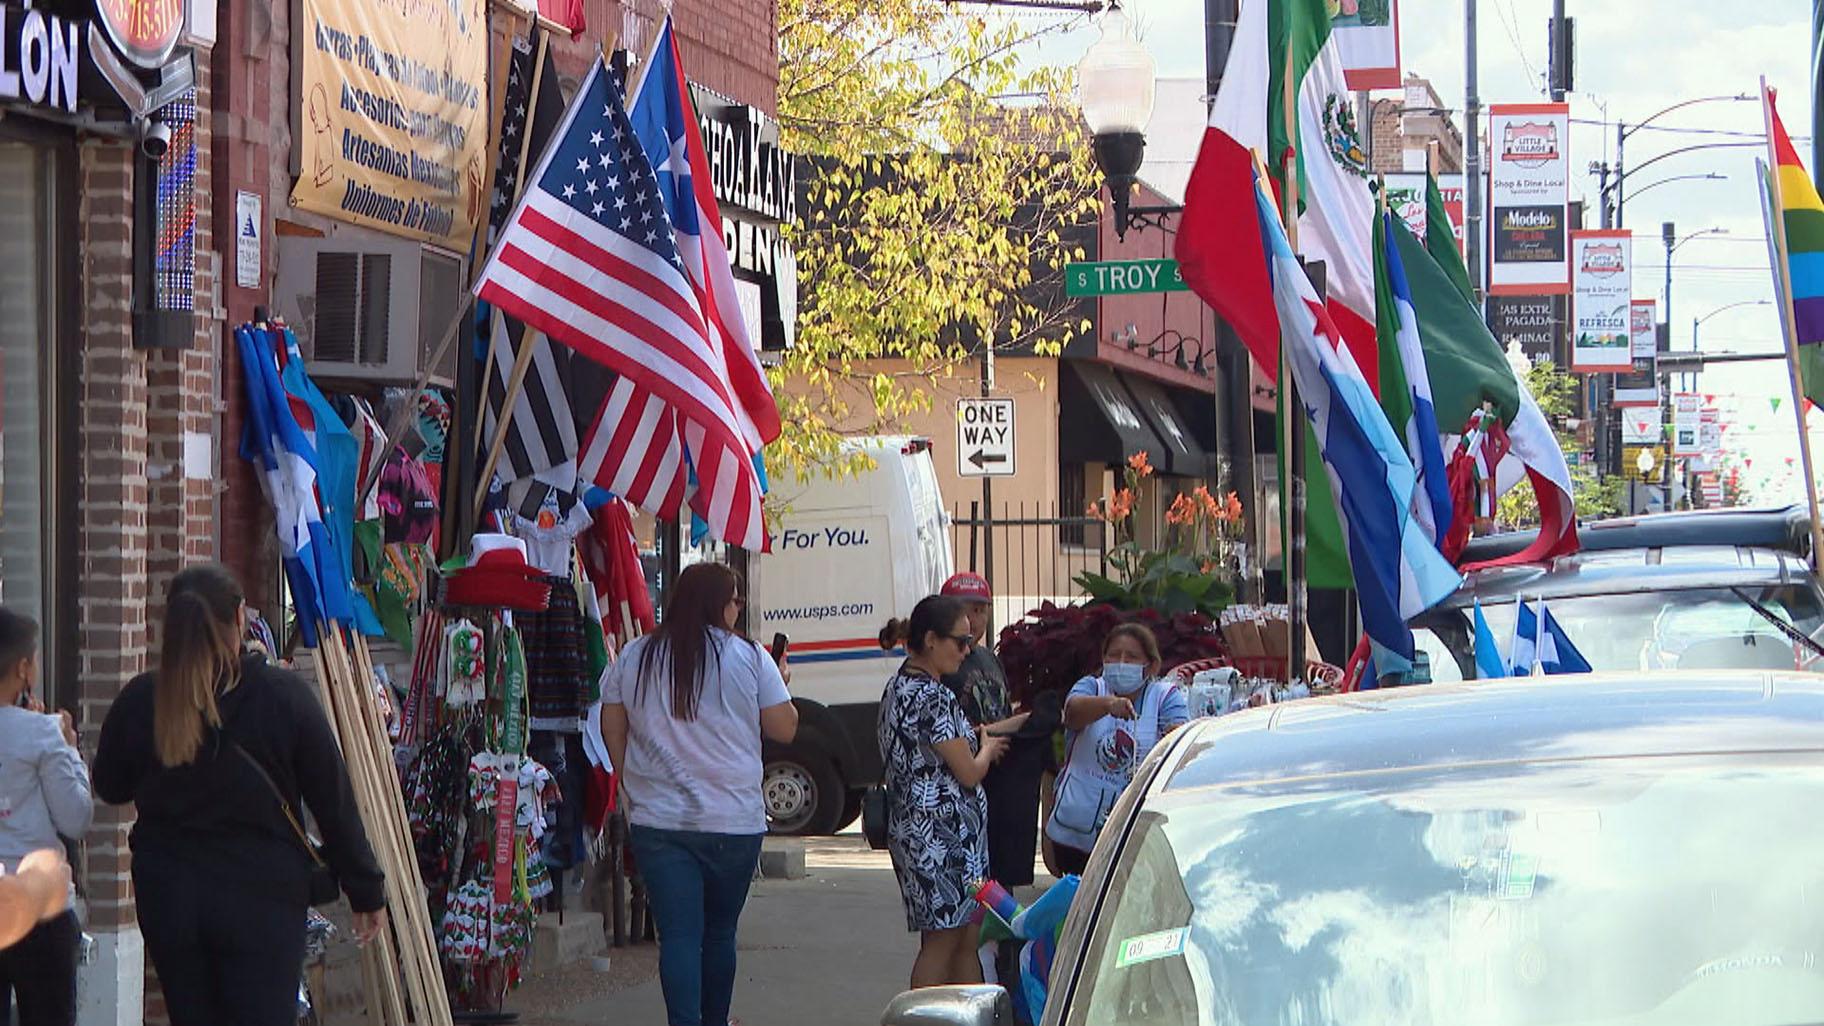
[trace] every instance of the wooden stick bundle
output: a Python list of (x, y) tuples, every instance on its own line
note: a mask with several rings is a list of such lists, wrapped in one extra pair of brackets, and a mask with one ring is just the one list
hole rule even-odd
[(316, 676), (332, 718), (352, 782), (360, 814), (384, 874), (391, 927), (363, 952), (363, 973), (368, 996), (369, 1020), (377, 1026), (403, 1026), (411, 1022), (431, 1026), (451, 1026), (452, 1018), (426, 897), (389, 738), (370, 686), (374, 678), (365, 639), (354, 635), (352, 649), (338, 628), (326, 629), (314, 656)]

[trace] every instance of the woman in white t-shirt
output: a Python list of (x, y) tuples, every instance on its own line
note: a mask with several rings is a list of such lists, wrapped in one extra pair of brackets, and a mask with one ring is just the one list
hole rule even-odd
[(779, 666), (756, 643), (734, 632), (744, 600), (739, 575), (723, 565), (704, 563), (682, 572), (658, 630), (630, 644), (604, 675), (601, 727), (628, 811), (632, 846), (660, 936), (660, 975), (670, 1026), (723, 1026), (727, 1024), (735, 977), (737, 926), (768, 826), (762, 796), (762, 737), (787, 744), (796, 736), (797, 716)]

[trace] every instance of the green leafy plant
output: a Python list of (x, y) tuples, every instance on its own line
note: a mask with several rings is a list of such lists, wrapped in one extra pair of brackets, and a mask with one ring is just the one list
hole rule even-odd
[(1134, 537), (1132, 517), (1138, 489), (1154, 472), (1144, 451), (1131, 456), (1124, 471), (1124, 486), (1108, 497), (1090, 505), (1088, 514), (1103, 520), (1117, 539), (1107, 558), (1113, 575), (1084, 572), (1075, 579), (1093, 601), (1126, 611), (1153, 610), (1167, 616), (1193, 612), (1212, 617), (1233, 602), (1235, 593), (1232, 581), (1233, 545), (1239, 535), (1242, 509), (1233, 492), (1220, 501), (1204, 487), (1177, 496), (1166, 514), (1166, 545), (1160, 549), (1144, 548)]

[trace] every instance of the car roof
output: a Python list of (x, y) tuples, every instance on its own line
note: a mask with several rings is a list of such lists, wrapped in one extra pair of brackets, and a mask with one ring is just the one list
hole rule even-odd
[(1457, 591), (1442, 603), (1443, 608), (1456, 610), (1477, 601), (1487, 604), (1542, 596), (1548, 599), (1586, 595), (1638, 593), (1693, 588), (1782, 585), (1806, 579), (1810, 574), (1809, 564), (1800, 556), (1778, 550), (1738, 545), (1688, 545), (1643, 548), (1585, 549), (1546, 563), (1490, 568), (1469, 573)]
[(1425, 685), (1302, 700), (1195, 721), (1181, 730), (1152, 784), (1154, 794), (1206, 787), (1304, 782), (1327, 787), (1350, 775), (1490, 764), (1758, 751), (1824, 752), (1824, 676), (1787, 672), (1628, 673)]
[[(1808, 510), (1802, 505), (1676, 512), (1584, 522), (1579, 524), (1579, 538), (1583, 551), (1680, 546), (1744, 546), (1775, 549), (1803, 557), (1809, 555), (1810, 541)], [(1537, 531), (1514, 531), (1474, 538), (1467, 544), (1462, 561), (1472, 563), (1508, 556), (1521, 551), (1536, 538)]]

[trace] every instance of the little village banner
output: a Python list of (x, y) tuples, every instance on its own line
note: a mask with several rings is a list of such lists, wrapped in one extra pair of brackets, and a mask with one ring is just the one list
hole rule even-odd
[(296, 28), (302, 43), (298, 154), (300, 166), (291, 201), (300, 209), (465, 251), (487, 204), (487, 32), (485, 0), (302, 0), (302, 17)]

